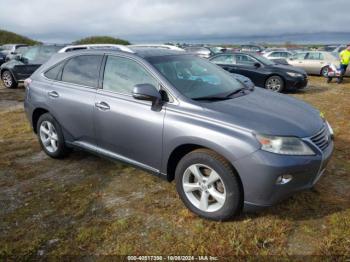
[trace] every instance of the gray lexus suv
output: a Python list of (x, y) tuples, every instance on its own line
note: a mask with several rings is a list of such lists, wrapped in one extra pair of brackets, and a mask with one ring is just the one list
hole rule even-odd
[(175, 179), (179, 196), (190, 210), (202, 217), (214, 220), (226, 220), (243, 210), (255, 210), (272, 205), (297, 191), (313, 187), (323, 173), (333, 151), (333, 131), (327, 121), (321, 117), (319, 111), (307, 104), (289, 96), (246, 85), (219, 67), (202, 58), (176, 51), (147, 48), (133, 48), (128, 51), (94, 50), (56, 54), (25, 81), (26, 92), (25, 105), (26, 113), (44, 151), (53, 158), (62, 158), (73, 148), (80, 148), (99, 155), (131, 164), (171, 181)]

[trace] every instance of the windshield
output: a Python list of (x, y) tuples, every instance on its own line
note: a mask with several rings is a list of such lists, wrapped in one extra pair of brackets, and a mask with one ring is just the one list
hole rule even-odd
[(23, 46), (21, 47), (20, 47), (16, 49), (16, 53), (20, 54), (24, 54), (28, 49), (28, 47), (27, 46)]
[(172, 56), (151, 57), (147, 60), (156, 67), (159, 71), (180, 93), (189, 98), (196, 99), (207, 97), (222, 97), (240, 89), (244, 88), (243, 84), (238, 81), (231, 75), (219, 67), (206, 60), (190, 55), (176, 55)]
[(54, 53), (57, 53), (60, 48), (63, 48), (58, 46), (36, 46), (30, 48), (23, 54), (23, 58), (24, 58), (28, 61), (34, 61), (42, 63), (47, 61)]
[(40, 46), (30, 47), (23, 55), (23, 59), (24, 58), (29, 61), (35, 60), (36, 57), (39, 51)]

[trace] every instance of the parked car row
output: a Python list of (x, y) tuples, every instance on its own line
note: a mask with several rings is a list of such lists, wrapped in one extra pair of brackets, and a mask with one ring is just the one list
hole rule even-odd
[[(123, 50), (114, 48), (77, 50), (54, 55), (25, 81), (25, 112), (44, 152), (52, 158), (63, 158), (74, 147), (136, 166), (170, 181), (175, 180), (178, 193), (185, 206), (199, 216), (214, 220), (227, 220), (244, 210), (256, 210), (273, 205), (295, 192), (313, 187), (323, 174), (333, 151), (333, 132), (331, 127), (315, 108), (295, 98), (247, 85), (210, 61), (184, 52), (154, 47), (131, 47)], [(224, 63), (219, 66), (232, 68), (236, 65), (227, 63), (230, 59), (247, 68), (244, 72), (281, 70), (270, 61), (254, 54), (234, 53), (229, 57), (213, 56)], [(289, 78), (305, 80), (302, 71), (288, 66)], [(274, 80), (269, 84), (278, 88)]]

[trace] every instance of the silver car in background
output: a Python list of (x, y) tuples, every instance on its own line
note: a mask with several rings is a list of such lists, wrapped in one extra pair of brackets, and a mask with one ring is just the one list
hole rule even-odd
[[(306, 51), (297, 53), (293, 56), (287, 59), (287, 62), (291, 65), (302, 68), (309, 74), (326, 76), (328, 73), (328, 66), (331, 64), (335, 64), (338, 68), (340, 63), (338, 54), (332, 52), (320, 51)], [(350, 71), (348, 69), (345, 75), (350, 76)]]
[(262, 55), (270, 60), (283, 59), (287, 59), (291, 57), (296, 53), (294, 52), (281, 50), (277, 50), (277, 51), (264, 52)]

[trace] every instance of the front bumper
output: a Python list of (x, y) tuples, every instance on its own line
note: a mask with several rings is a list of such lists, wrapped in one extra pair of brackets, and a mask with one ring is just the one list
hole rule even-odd
[(305, 77), (289, 77), (286, 79), (286, 83), (287, 89), (301, 89), (306, 87), (308, 83), (308, 79), (307, 76), (303, 76)]
[[(311, 156), (288, 156), (275, 154), (260, 150), (248, 156), (233, 163), (241, 178), (244, 190), (244, 211), (255, 211), (275, 204), (288, 197), (296, 192), (313, 187), (323, 173), (326, 166), (332, 154), (334, 145), (332, 140), (327, 147), (322, 151), (318, 149), (318, 154)], [(281, 185), (276, 183), (277, 178), (282, 175), (292, 175), (293, 179), (289, 183)]]

